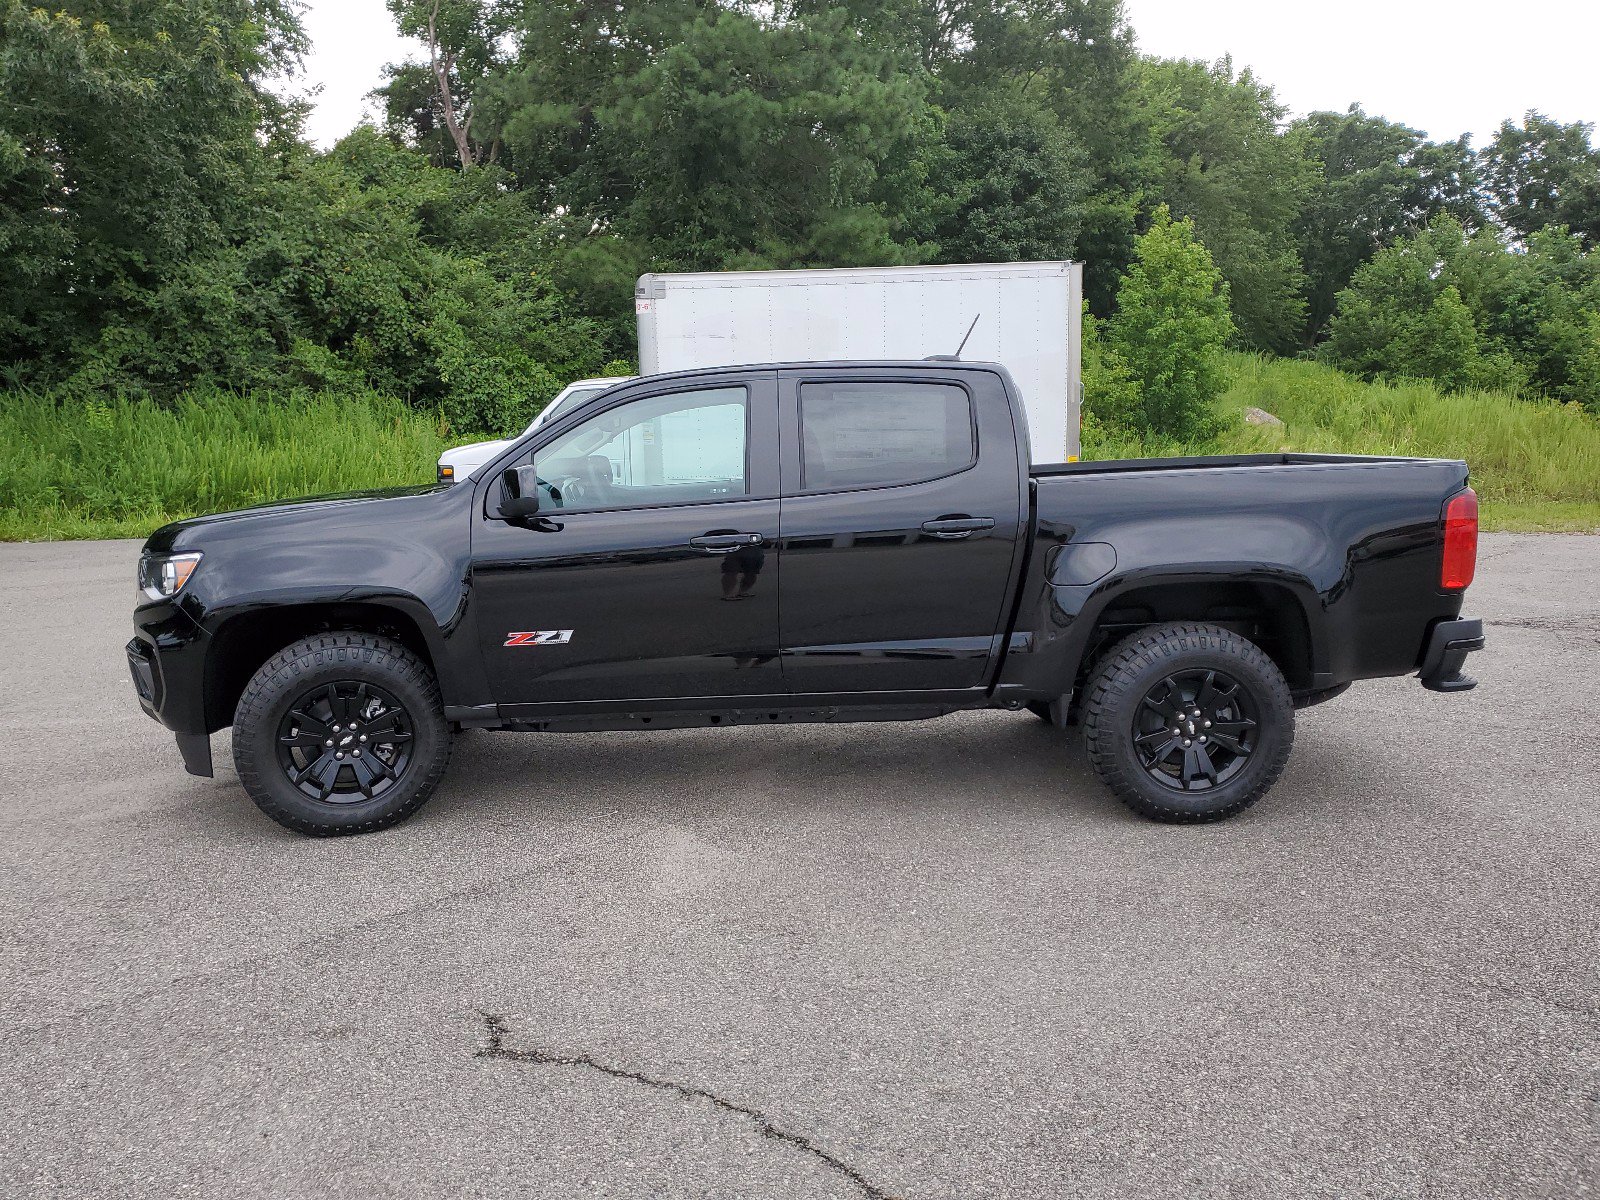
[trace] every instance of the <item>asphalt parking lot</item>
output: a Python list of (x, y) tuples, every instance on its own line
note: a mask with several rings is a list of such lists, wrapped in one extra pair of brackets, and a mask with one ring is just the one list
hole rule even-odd
[(225, 734), (215, 739), (218, 779), (183, 775), (171, 737), (139, 712), (124, 668), (136, 543), (0, 545), (10, 604), (0, 635), (0, 792), (7, 826), (0, 863), (0, 1193), (25, 1196), (1182, 1197), (1578, 1197), (1600, 1189), (1600, 536), (1488, 536), (1467, 611), (1491, 622), (1476, 693), (1443, 698), (1404, 680), (1370, 683), (1304, 715), (1289, 773), (1265, 802), (1233, 823), (1191, 830), (1133, 819), (1096, 784), (1078, 743), (1023, 714), (983, 713), (915, 724), (587, 735), (468, 735), (441, 791), (413, 822), (372, 837), (313, 842), (261, 817), (234, 782)]

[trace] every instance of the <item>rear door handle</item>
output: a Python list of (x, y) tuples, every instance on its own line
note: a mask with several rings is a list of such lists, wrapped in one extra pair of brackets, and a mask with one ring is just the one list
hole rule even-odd
[(993, 518), (977, 518), (962, 516), (950, 516), (922, 522), (921, 529), (926, 533), (938, 538), (953, 540), (968, 537), (971, 533), (982, 530), (992, 529), (996, 523)]
[(691, 547), (702, 552), (712, 554), (729, 554), (743, 548), (758, 546), (765, 542), (762, 534), (737, 532), (722, 534), (709, 534), (693, 538), (689, 542)]

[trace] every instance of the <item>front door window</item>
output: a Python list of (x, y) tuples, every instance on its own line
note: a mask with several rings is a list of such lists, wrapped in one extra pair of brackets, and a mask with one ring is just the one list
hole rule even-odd
[(750, 493), (747, 463), (748, 398), (744, 387), (727, 387), (666, 394), (637, 400), (600, 413), (536, 452), (533, 457), (541, 491), (541, 511), (564, 510), (592, 511), (695, 503), (738, 498)]

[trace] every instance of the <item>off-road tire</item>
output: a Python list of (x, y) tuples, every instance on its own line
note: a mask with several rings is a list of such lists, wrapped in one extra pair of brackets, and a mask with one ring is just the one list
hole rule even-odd
[[(447, 769), (453, 737), (444, 716), (440, 691), (431, 669), (404, 646), (388, 638), (364, 632), (342, 631), (311, 636), (286, 647), (267, 661), (248, 682), (235, 711), (232, 739), (235, 766), (242, 785), (260, 809), (279, 824), (308, 836), (324, 837), (373, 832), (395, 825), (411, 816), (428, 800)], [(351, 682), (379, 687), (402, 705), (411, 733), (408, 764), (391, 786), (379, 795), (343, 803), (320, 801), (301, 793), (279, 762), (277, 748), (281, 723), (294, 705), (316, 687)]]
[[(1207, 624), (1177, 623), (1142, 628), (1117, 644), (1097, 663), (1084, 694), (1082, 726), (1089, 755), (1099, 777), (1130, 810), (1150, 820), (1171, 823), (1212, 823), (1237, 815), (1258, 801), (1280, 777), (1292, 748), (1295, 724), (1294, 704), (1287, 684), (1276, 664), (1254, 642), (1228, 630)], [(1256, 715), (1255, 745), (1231, 779), (1195, 792), (1179, 791), (1152, 778), (1135, 747), (1136, 722), (1146, 697), (1165, 680), (1184, 671), (1220, 671), (1246, 689)]]

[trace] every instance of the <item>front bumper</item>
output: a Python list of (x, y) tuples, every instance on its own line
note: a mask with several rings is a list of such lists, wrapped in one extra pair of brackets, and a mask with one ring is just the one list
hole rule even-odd
[(186, 768), (191, 774), (211, 776), (212, 762), (204, 702), (206, 636), (196, 621), (177, 604), (161, 603), (139, 606), (134, 615), (135, 636), (124, 649), (138, 702), (147, 714), (174, 732)]
[(1432, 627), (1422, 656), (1420, 680), (1424, 687), (1437, 692), (1459, 692), (1474, 689), (1479, 681), (1462, 673), (1461, 669), (1468, 654), (1481, 650), (1485, 644), (1482, 621), (1478, 619), (1442, 620)]

